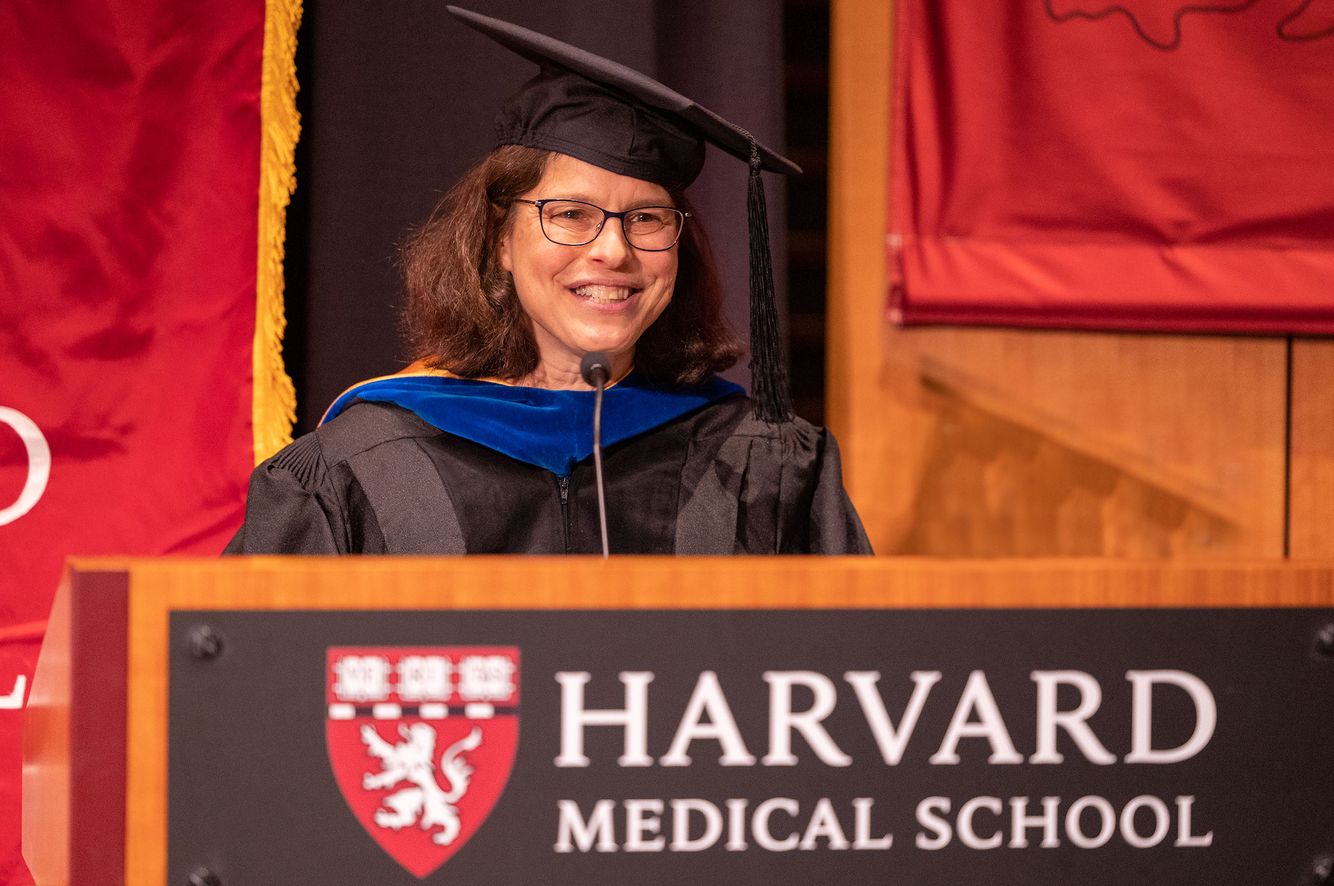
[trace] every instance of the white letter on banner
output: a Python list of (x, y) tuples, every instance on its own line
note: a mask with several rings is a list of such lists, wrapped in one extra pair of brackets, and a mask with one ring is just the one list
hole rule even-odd
[(0, 527), (13, 522), (26, 514), (34, 507), (45, 491), (49, 477), (51, 464), (51, 453), (46, 440), (39, 427), (25, 415), (12, 408), (0, 406), (0, 422), (9, 425), (18, 435), (25, 447), (28, 464), (27, 476), (17, 499), (13, 504), (0, 509)]
[(0, 697), (0, 710), (21, 710), (24, 705), (24, 698), (27, 686), (27, 676), (19, 673), (15, 678), (12, 690), (6, 695)]

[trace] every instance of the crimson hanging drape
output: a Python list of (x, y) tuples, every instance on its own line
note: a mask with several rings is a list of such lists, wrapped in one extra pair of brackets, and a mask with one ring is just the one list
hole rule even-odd
[(1275, 333), (1334, 333), (1334, 28), (1334, 11), (1308, 0), (1255, 0), (1194, 4), (1137, 0), (1112, 5), (1078, 0), (1025, 0), (980, 4), (957, 0), (897, 0), (890, 239), (891, 314), (902, 321), (1158, 330)]
[[(266, 0), (224, 0), (201, 4), (159, 0), (15, 0), (0, 8), (0, 292), (0, 883), (31, 883), (18, 853), (21, 705), (30, 682), (45, 619), (66, 555), (218, 553), (241, 520), (246, 478), (256, 456), (256, 410), (270, 398), (271, 367), (255, 355), (257, 319), (272, 338), (277, 293), (260, 293), (256, 277), (273, 279), (272, 246), (260, 242), (274, 233), (273, 201), (261, 198), (261, 147), (270, 152), (270, 189), (286, 201), (281, 144), (294, 138), (294, 121), (262, 140), (261, 90), (266, 52)], [(269, 1), (269, 25), (292, 34), (299, 4)], [(285, 79), (269, 77), (268, 94), (281, 94)], [(277, 45), (267, 54), (290, 59), (290, 46)]]

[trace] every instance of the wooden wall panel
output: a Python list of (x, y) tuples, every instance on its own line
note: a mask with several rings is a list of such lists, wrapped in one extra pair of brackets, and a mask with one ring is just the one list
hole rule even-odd
[(1334, 552), (1334, 340), (1298, 339), (1293, 343), (1292, 364), (1292, 396), (1290, 500), (1290, 557), (1301, 558), (1328, 556)]
[(827, 306), (826, 424), (836, 433), (844, 450), (845, 482), (875, 543), (896, 506), (882, 495), (882, 466), (894, 457), (894, 439), (883, 427), (877, 402), (883, 399), (882, 361), (885, 351), (885, 234), (887, 222), (890, 52), (892, 4), (883, 0), (831, 0), (829, 184)]
[(1045, 332), (1001, 329), (895, 328), (886, 319), (885, 231), (887, 218), (891, 15), (883, 0), (836, 0), (832, 7), (829, 346), (828, 422), (843, 442), (849, 489), (879, 553), (957, 556), (1283, 556), (1287, 346), (1282, 339)]
[(881, 552), (973, 556), (1282, 556), (1286, 349), (1282, 340), (1074, 333), (943, 329), (886, 330), (883, 379), (877, 411), (884, 433), (892, 437), (895, 457), (880, 466), (879, 487), (893, 507), (882, 513), (876, 540)]

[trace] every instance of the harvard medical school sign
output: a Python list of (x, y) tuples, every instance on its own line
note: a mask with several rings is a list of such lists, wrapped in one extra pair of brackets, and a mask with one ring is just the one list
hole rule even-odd
[[(1027, 756), (1017, 749), (983, 670), (973, 670), (968, 677), (928, 765), (958, 765), (964, 738), (983, 740), (988, 764), (1062, 764), (1057, 737), (1063, 730), (1086, 760), (1108, 766), (1119, 762), (1169, 764), (1188, 761), (1208, 745), (1216, 723), (1216, 702), (1207, 684), (1181, 671), (1132, 671), (1132, 749), (1118, 761), (1087, 723), (1102, 703), (1099, 681), (1082, 671), (1033, 671), (1031, 677), (1037, 686), (1036, 749)], [(795, 739), (803, 740), (815, 762), (832, 767), (850, 767), (855, 763), (823, 724), (838, 704), (839, 688), (832, 677), (815, 671), (766, 671), (761, 675), (768, 688), (767, 752), (761, 758), (750, 752), (715, 671), (701, 672), (666, 753), (656, 758), (647, 746), (648, 690), (653, 672), (623, 672), (617, 676), (627, 687), (624, 707), (589, 711), (583, 701), (588, 672), (555, 674), (562, 688), (560, 753), (555, 766), (588, 767), (591, 761), (584, 753), (584, 733), (593, 726), (617, 727), (624, 737), (621, 767), (689, 767), (696, 742), (717, 743), (717, 765), (795, 767), (801, 762), (794, 750)], [(835, 798), (821, 796), (805, 809), (795, 797), (770, 797), (754, 803), (748, 798), (728, 798), (725, 810), (704, 799), (598, 800), (586, 814), (574, 800), (560, 800), (555, 851), (699, 852), (722, 844), (729, 851), (839, 850), (884, 851), (894, 847), (894, 834), (875, 828), (875, 796), (854, 797), (840, 809)], [(1146, 850), (1170, 840), (1175, 847), (1208, 847), (1214, 835), (1192, 833), (1193, 796), (1136, 796), (1118, 811), (1107, 797), (1086, 794), (1068, 803), (1060, 796), (1038, 798), (977, 796), (958, 802), (950, 796), (926, 796), (915, 805), (913, 845), (936, 852), (955, 840), (972, 849), (1028, 848), (1031, 830), (1040, 846), (1055, 849), (1064, 839), (1078, 848), (1097, 849), (1118, 836), (1125, 844)], [(850, 671), (843, 674), (885, 766), (901, 764), (929, 696), (942, 677), (940, 671), (914, 671), (908, 675), (913, 689), (896, 725), (883, 698), (880, 671)], [(1194, 723), (1186, 743), (1166, 750), (1152, 747), (1154, 686), (1171, 685), (1187, 690), (1195, 707)], [(1077, 691), (1075, 708), (1061, 711), (1056, 702), (1061, 686)], [(811, 699), (807, 705), (793, 701), (799, 692)]]
[(1328, 742), (1334, 722), (1334, 664), (1315, 640), (1331, 613), (1311, 610), (1081, 611), (246, 613), (175, 614), (174, 639), (205, 622), (225, 639), (224, 656), (201, 663), (175, 642), (171, 674), (169, 879), (182, 881), (202, 864), (228, 882), (505, 883), (955, 883), (1298, 883), (1334, 849), (1334, 774)]

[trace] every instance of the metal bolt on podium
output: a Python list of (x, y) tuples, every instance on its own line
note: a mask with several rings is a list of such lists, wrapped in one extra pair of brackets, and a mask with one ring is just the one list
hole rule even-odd
[(189, 651), (193, 657), (203, 660), (210, 660), (216, 658), (222, 653), (224, 644), (221, 635), (207, 625), (198, 625), (190, 629), (188, 636)]
[(207, 868), (201, 866), (192, 871), (189, 876), (187, 882), (188, 886), (222, 886), (222, 881), (219, 876)]
[(1316, 650), (1324, 655), (1334, 657), (1334, 623), (1324, 625), (1317, 633), (1316, 636)]
[(1307, 876), (1304, 882), (1307, 886), (1334, 886), (1334, 855), (1324, 854), (1316, 857), (1308, 870)]

